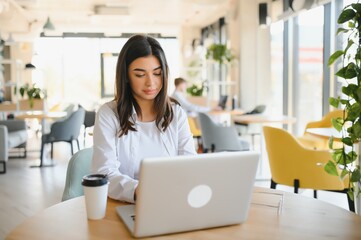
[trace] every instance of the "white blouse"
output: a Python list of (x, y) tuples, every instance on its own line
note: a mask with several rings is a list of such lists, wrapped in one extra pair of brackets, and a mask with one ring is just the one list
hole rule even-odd
[(154, 122), (138, 122), (135, 110), (133, 109), (132, 117), (135, 121), (135, 127), (138, 131), (129, 131), (127, 135), (118, 136), (120, 128), (117, 113), (115, 100), (102, 105), (97, 113), (94, 129), (94, 134), (93, 138), (94, 144), (94, 151), (92, 165), (92, 171), (95, 173), (107, 174), (110, 181), (108, 196), (114, 199), (130, 202), (134, 202), (134, 193), (138, 183), (138, 176), (140, 163), (143, 158), (148, 157), (154, 157), (196, 154), (193, 138), (188, 125), (187, 116), (183, 109), (179, 105), (173, 104), (174, 117), (168, 128), (164, 131), (159, 131)]

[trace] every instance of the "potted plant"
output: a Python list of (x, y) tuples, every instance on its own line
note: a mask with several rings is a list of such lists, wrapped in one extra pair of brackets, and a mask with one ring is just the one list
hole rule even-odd
[[(46, 96), (46, 92), (34, 84), (30, 86), (27, 82), (26, 84), (22, 86), (19, 88), (19, 92), (22, 98), (24, 98), (26, 95), (29, 102), (30, 109), (32, 109), (34, 106), (34, 101), (37, 99), (44, 99)], [(16, 92), (16, 89), (15, 90)]]
[(328, 64), (331, 65), (338, 59), (342, 58), (342, 68), (337, 71), (335, 75), (343, 79), (346, 83), (342, 88), (343, 97), (329, 98), (330, 104), (337, 109), (341, 105), (344, 109), (344, 118), (332, 119), (333, 127), (339, 131), (343, 131), (341, 140), (343, 144), (342, 148), (333, 148), (333, 139), (331, 136), (329, 145), (332, 150), (332, 158), (325, 166), (325, 170), (330, 174), (338, 176), (342, 179), (348, 176), (350, 180), (348, 194), (351, 199), (360, 194), (361, 174), (359, 165), (360, 161), (355, 161), (361, 158), (354, 150), (356, 144), (361, 144), (361, 55), (361, 3), (355, 3), (347, 6), (343, 9), (338, 18), (338, 24), (347, 24), (347, 27), (340, 27), (336, 33), (347, 36), (347, 45), (342, 49), (335, 52), (330, 56)]
[(203, 95), (203, 91), (207, 88), (205, 85), (206, 84), (206, 80), (202, 82), (201, 86), (197, 85), (198, 84), (193, 84), (189, 87), (187, 89), (187, 93), (192, 96), (201, 96)]

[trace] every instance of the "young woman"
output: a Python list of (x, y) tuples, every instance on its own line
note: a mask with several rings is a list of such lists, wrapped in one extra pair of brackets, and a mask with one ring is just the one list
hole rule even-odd
[(115, 99), (101, 106), (97, 114), (94, 129), (94, 150), (92, 168), (94, 172), (108, 175), (110, 182), (108, 194), (110, 198), (130, 202), (135, 201), (140, 161), (146, 157), (173, 156), (177, 155), (196, 154), (193, 139), (189, 129), (186, 113), (179, 105), (171, 101), (167, 94), (168, 82), (168, 67), (164, 52), (159, 43), (149, 36), (135, 35), (128, 40), (119, 54), (116, 71), (116, 90)]

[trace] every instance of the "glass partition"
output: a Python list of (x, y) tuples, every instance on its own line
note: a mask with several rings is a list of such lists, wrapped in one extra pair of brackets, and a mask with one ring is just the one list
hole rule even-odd
[(323, 69), (323, 23), (324, 7), (321, 6), (301, 13), (298, 17), (298, 45), (299, 52), (298, 55), (298, 71), (299, 75), (297, 80), (293, 83), (297, 85), (294, 87), (295, 93), (294, 100), (297, 106), (294, 112), (297, 119), (297, 134), (300, 135), (303, 133), (305, 127), (308, 122), (318, 120), (322, 118), (322, 109)]

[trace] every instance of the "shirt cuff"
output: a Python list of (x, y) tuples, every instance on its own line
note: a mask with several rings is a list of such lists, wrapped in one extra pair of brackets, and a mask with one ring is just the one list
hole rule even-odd
[(135, 201), (134, 197), (135, 191), (138, 185), (138, 181), (136, 180), (134, 180), (127, 183), (128, 186), (126, 187), (127, 189), (124, 193), (124, 200), (127, 202), (131, 203), (135, 203)]

